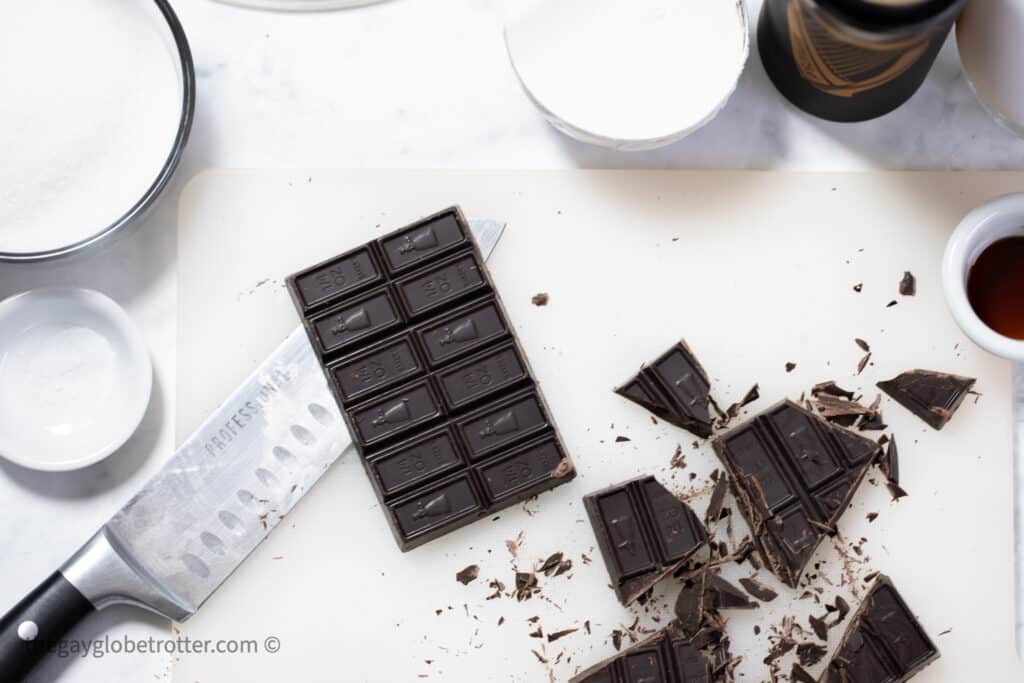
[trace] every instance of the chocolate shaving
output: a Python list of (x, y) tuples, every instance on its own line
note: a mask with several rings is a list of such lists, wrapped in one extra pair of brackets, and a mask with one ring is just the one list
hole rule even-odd
[(871, 358), (872, 354), (869, 352), (864, 356), (862, 357), (858, 364), (857, 369), (857, 375), (860, 375), (866, 367)]
[(549, 643), (571, 634), (579, 630), (578, 628), (571, 628), (547, 634), (547, 640)]
[(854, 340), (857, 345), (866, 353), (870, 353), (871, 350), (869, 344), (864, 340), (860, 338), (855, 338)]
[(705, 516), (705, 525), (709, 526), (721, 519), (725, 496), (728, 486), (728, 477), (722, 475), (715, 484)]

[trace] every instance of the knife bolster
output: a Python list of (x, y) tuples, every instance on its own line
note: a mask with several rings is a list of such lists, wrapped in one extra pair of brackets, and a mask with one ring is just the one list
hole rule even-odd
[(116, 604), (131, 604), (151, 611), (177, 622), (185, 622), (195, 611), (195, 607), (169, 590), (117, 547), (116, 540), (103, 527), (59, 569), (66, 579), (97, 609)]

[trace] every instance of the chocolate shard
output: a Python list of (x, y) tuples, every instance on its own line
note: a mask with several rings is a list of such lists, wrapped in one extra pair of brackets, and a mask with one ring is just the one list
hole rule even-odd
[(687, 581), (677, 597), (674, 608), (677, 622), (682, 632), (687, 637), (693, 637), (700, 629), (704, 618), (707, 580), (708, 571), (697, 572), (695, 577)]
[(783, 583), (795, 588), (820, 541), (832, 531), (880, 449), (878, 443), (830, 423), (787, 399), (714, 440), (713, 447), (725, 465), (740, 508), (754, 534), (754, 541), (770, 569)]
[(705, 515), (705, 525), (710, 526), (721, 519), (725, 496), (728, 488), (728, 477), (722, 475), (716, 482)]
[(821, 683), (846, 683), (850, 681), (885, 681), (893, 683), (904, 683), (939, 657), (939, 651), (886, 575), (879, 575), (855, 614), (832, 659), (821, 678)]
[(753, 609), (759, 607), (757, 603), (751, 601), (745, 592), (723, 578), (717, 573), (712, 573), (707, 580), (705, 604), (710, 610), (731, 609)]
[(629, 605), (652, 588), (657, 582), (677, 569), (708, 541), (708, 534), (698, 518), (689, 506), (679, 500), (652, 476), (644, 476), (584, 496), (584, 503), (615, 592), (623, 605)]
[(706, 655), (697, 639), (686, 638), (676, 623), (672, 622), (660, 631), (612, 657), (586, 669), (570, 679), (570, 683), (712, 683), (713, 669), (719, 665), (716, 653), (724, 650), (716, 645)]
[(644, 366), (636, 376), (614, 390), (620, 395), (640, 405), (662, 419), (705, 439), (712, 434), (713, 422), (710, 412), (710, 384), (707, 374), (685, 342), (681, 340), (649, 365)]
[(473, 564), (456, 573), (456, 580), (464, 585), (467, 585), (478, 578), (479, 574), (479, 566), (474, 564)]
[(792, 666), (791, 677), (792, 683), (817, 683), (817, 680), (814, 678), (804, 669), (798, 663), (794, 662)]
[(774, 590), (752, 577), (739, 579), (739, 583), (750, 595), (763, 602), (772, 602), (778, 595)]
[(830, 380), (816, 384), (811, 388), (811, 395), (817, 397), (821, 395), (826, 395), (849, 400), (855, 400), (855, 393), (839, 387), (834, 381)]
[(899, 485), (899, 475), (898, 452), (895, 436), (888, 441), (885, 453), (879, 460), (879, 466), (883, 473), (891, 483)]
[(890, 380), (878, 382), (877, 386), (896, 401), (936, 430), (941, 430), (953, 416), (975, 384), (976, 379), (945, 373), (916, 369), (905, 372)]

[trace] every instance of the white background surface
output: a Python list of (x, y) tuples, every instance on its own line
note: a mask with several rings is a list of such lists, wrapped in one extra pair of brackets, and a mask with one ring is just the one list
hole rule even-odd
[[(203, 0), (179, 0), (175, 4), (191, 40), (199, 79), (199, 102), (191, 141), (176, 182), (141, 230), (93, 254), (47, 266), (0, 266), (0, 296), (47, 284), (75, 284), (100, 289), (122, 303), (142, 328), (155, 359), (154, 399), (140, 432), (120, 453), (83, 473), (43, 476), (0, 462), (0, 493), (7, 516), (0, 532), (4, 549), (0, 602), (9, 606), (58, 565), (166, 459), (172, 449), (175, 298), (175, 213), (177, 197), (184, 180), (203, 168), (222, 166), (469, 168), (681, 167), (839, 169), (1024, 168), (1024, 145), (989, 120), (971, 94), (958, 65), (955, 46), (948, 44), (921, 91), (901, 109), (877, 121), (850, 126), (818, 122), (794, 110), (775, 93), (753, 51), (737, 92), (718, 119), (692, 137), (663, 150), (640, 154), (611, 153), (567, 140), (548, 127), (522, 95), (505, 57), (500, 28), (517, 4), (511, 0), (397, 0), (353, 11), (299, 16), (243, 10)], [(168, 663), (161, 657), (109, 657), (101, 661), (55, 662), (38, 679), (58, 677), (63, 681), (148, 680), (164, 674)], [(122, 611), (95, 622), (82, 633), (160, 633), (162, 622)], [(756, 17), (760, 2), (750, 2), (751, 18)]]

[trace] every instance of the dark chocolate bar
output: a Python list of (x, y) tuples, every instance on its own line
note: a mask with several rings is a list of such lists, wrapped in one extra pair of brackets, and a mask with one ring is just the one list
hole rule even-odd
[(787, 585), (794, 587), (819, 543), (834, 527), (881, 448), (877, 443), (828, 422), (790, 401), (783, 401), (716, 439), (712, 444), (729, 472), (733, 492), (752, 531), (756, 545), (774, 573)]
[(576, 475), (460, 210), (451, 208), (289, 277), (286, 282), (378, 496), (401, 548), (406, 551), (481, 517), (572, 479)]
[(694, 512), (651, 476), (645, 476), (584, 496), (584, 502), (616, 594), (623, 605), (629, 605), (661, 579), (674, 571), (708, 541), (707, 532)]
[(890, 380), (878, 382), (876, 386), (936, 430), (941, 430), (952, 417), (973, 388), (976, 380), (972, 378), (925, 370), (918, 369), (906, 372)]
[(582, 672), (570, 679), (570, 683), (710, 683), (712, 679), (712, 663), (707, 656), (686, 638), (673, 622), (653, 636)]
[(662, 419), (702, 437), (709, 437), (712, 432), (712, 418), (710, 414), (710, 384), (706, 373), (685, 342), (682, 340), (649, 365), (643, 367), (636, 376), (614, 391), (620, 395), (640, 405)]
[(821, 678), (821, 683), (905, 683), (940, 656), (939, 651), (897, 591), (888, 577), (879, 575), (853, 618), (832, 659)]

